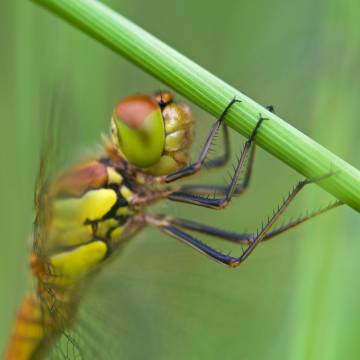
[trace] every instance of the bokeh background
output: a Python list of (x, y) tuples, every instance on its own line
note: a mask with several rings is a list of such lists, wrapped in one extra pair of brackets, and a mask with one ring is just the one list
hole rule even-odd
[[(242, 267), (234, 271), (222, 267), (173, 239), (149, 229), (132, 240), (117, 259), (99, 277), (88, 295), (88, 311), (84, 305), (85, 325), (79, 333), (91, 339), (91, 345), (103, 354), (97, 358), (146, 359), (360, 359), (360, 262), (360, 215), (345, 207), (327, 214), (260, 247)], [(175, 1), (107, 0), (107, 4), (264, 105), (274, 104), (279, 115), (356, 167), (360, 168), (360, 112), (359, 108), (360, 6), (358, 0), (272, 0)], [(0, 91), (0, 154), (1, 158), (0, 197), (1, 248), (0, 255), (0, 353), (5, 345), (15, 312), (28, 283), (27, 260), (32, 219), (33, 188), (38, 166), (40, 144), (53, 93), (57, 94), (56, 116), (63, 122), (60, 149), (75, 159), (94, 148), (102, 132), (108, 131), (110, 114), (115, 101), (133, 92), (150, 92), (165, 88), (163, 84), (45, 10), (28, 1), (2, 1), (0, 7), (1, 74)], [(162, 204), (154, 210), (187, 217), (235, 231), (254, 230), (301, 176), (259, 149), (251, 188), (243, 197), (234, 200), (226, 211), (218, 212), (173, 203)], [(304, 192), (289, 211), (289, 216), (326, 205), (332, 198), (314, 185)], [(198, 151), (213, 119), (198, 108), (192, 106), (197, 123), (194, 155)], [(198, 179), (204, 182), (224, 182), (223, 170), (213, 173), (207, 172)], [(218, 249), (239, 253), (240, 248), (212, 239), (202, 238)], [(232, 134), (233, 161), (244, 140), (237, 134)]]

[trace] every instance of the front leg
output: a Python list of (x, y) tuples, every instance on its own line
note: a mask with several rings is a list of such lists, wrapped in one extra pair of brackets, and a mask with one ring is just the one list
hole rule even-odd
[[(243, 167), (250, 152), (251, 153), (252, 146), (256, 136), (257, 132), (265, 118), (260, 115), (259, 119), (249, 139), (245, 143), (230, 183), (225, 192), (224, 196), (220, 198), (210, 198), (192, 193), (184, 191), (180, 191), (172, 193), (168, 198), (169, 200), (192, 204), (214, 209), (222, 209), (226, 207), (237, 190), (240, 192), (241, 190), (238, 185), (238, 179), (241, 171)], [(245, 178), (245, 186), (249, 185), (248, 184), (250, 173)], [(189, 187), (191, 188), (191, 184)]]
[[(236, 103), (242, 102), (234, 97), (226, 107), (221, 115), (218, 120), (214, 123), (202, 149), (200, 153), (199, 157), (197, 161), (187, 166), (164, 177), (164, 182), (169, 183), (184, 177), (192, 175), (196, 173), (201, 169), (205, 162), (206, 157), (208, 154), (209, 150), (218, 130), (222, 124), (225, 117), (230, 108)], [(209, 162), (210, 166), (218, 166), (222, 164), (224, 160), (219, 158), (214, 162)], [(228, 155), (225, 152), (225, 161)], [(227, 136), (227, 133), (224, 134)]]
[[(179, 191), (181, 192), (190, 193), (194, 195), (212, 195), (216, 196), (217, 195), (224, 196), (228, 191), (228, 186), (223, 185), (219, 185), (185, 184), (180, 187)], [(253, 168), (254, 161), (255, 157), (255, 144), (253, 144), (249, 152), (248, 159), (246, 165), (245, 175), (241, 182), (236, 185), (233, 195), (240, 195), (244, 193), (248, 188), (251, 179)]]

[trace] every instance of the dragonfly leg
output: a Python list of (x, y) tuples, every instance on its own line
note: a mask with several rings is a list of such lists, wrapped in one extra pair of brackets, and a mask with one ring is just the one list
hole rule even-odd
[[(184, 192), (194, 194), (200, 194), (205, 195), (203, 194), (226, 195), (229, 188), (228, 186), (214, 185), (191, 184), (187, 184), (181, 186), (179, 190), (180, 192)], [(245, 175), (241, 182), (236, 184), (236, 186), (232, 195), (240, 195), (244, 193), (247, 189), (250, 183), (251, 178), (252, 174), (255, 155), (255, 144), (252, 144), (251, 148), (249, 151), (249, 156), (246, 165)]]
[[(229, 161), (230, 157), (230, 142), (229, 137), (228, 126), (222, 121), (223, 134), (224, 138), (224, 154), (211, 160), (205, 161), (204, 166), (205, 168), (210, 169), (224, 166)], [(250, 178), (253, 160), (254, 158), (255, 144), (253, 143), (251, 154), (249, 157), (249, 164), (246, 174), (245, 179), (249, 176)], [(272, 105), (267, 105), (266, 109), (275, 114), (275, 107)], [(233, 104), (230, 103), (227, 108), (222, 115), (220, 119), (224, 117), (227, 111)], [(238, 193), (242, 193), (244, 191), (242, 187)]]
[[(165, 182), (168, 183), (190, 175), (194, 174), (199, 171), (204, 164), (208, 153), (212, 143), (216, 135), (218, 130), (222, 124), (225, 117), (230, 108), (236, 103), (241, 102), (235, 98), (233, 98), (226, 107), (221, 115), (218, 120), (214, 123), (202, 149), (200, 153), (199, 157), (197, 161), (177, 171), (165, 176)], [(215, 165), (216, 167), (218, 163), (223, 164), (224, 160), (220, 159), (216, 159)], [(226, 160), (228, 155), (225, 155), (225, 161)], [(213, 166), (210, 160), (210, 166)]]
[[(188, 184), (187, 185), (183, 185), (180, 189), (181, 192), (190, 192), (194, 194), (208, 194), (225, 195), (228, 190), (228, 186), (214, 185)], [(244, 177), (241, 183), (237, 184), (235, 189), (232, 195), (240, 195), (244, 193), (247, 189), (251, 179), (253, 167), (255, 156), (255, 151), (256, 147), (253, 142), (251, 148), (249, 151), (249, 158), (248, 158)], [(225, 158), (225, 154), (230, 151), (230, 146), (228, 136), (227, 128), (224, 123), (224, 131), (225, 149), (225, 153), (222, 158)], [(269, 105), (265, 108), (275, 114), (275, 109), (273, 105)], [(230, 155), (227, 155), (227, 160), (222, 163), (218, 166), (224, 165), (227, 161)], [(220, 162), (220, 156), (218, 161), (217, 159), (211, 160)], [(205, 162), (205, 166), (210, 167), (206, 164)]]
[(204, 161), (203, 166), (207, 169), (212, 169), (216, 168), (221, 167), (227, 164), (230, 158), (230, 146), (229, 133), (227, 125), (223, 121), (221, 125), (223, 131), (224, 151), (225, 152), (221, 155), (213, 159)]
[[(230, 267), (237, 267), (246, 260), (260, 242), (265, 239), (267, 235), (271, 235), (270, 230), (299, 192), (308, 184), (312, 182), (311, 180), (305, 180), (298, 183), (284, 200), (283, 202), (258, 232), (247, 239), (243, 239), (246, 243), (246, 247), (241, 256), (237, 257), (226, 255), (216, 250), (180, 229), (179, 227), (185, 227), (178, 224), (174, 224), (170, 218), (159, 219), (151, 217), (147, 217), (147, 222), (156, 226), (165, 233), (182, 241), (208, 256), (214, 260)], [(273, 237), (277, 234), (273, 233)]]
[(234, 194), (239, 194), (245, 190), (249, 183), (251, 172), (251, 165), (252, 161), (250, 158), (250, 171), (248, 171), (244, 182), (239, 185), (238, 180), (240, 173), (250, 152), (250, 156), (254, 157), (253, 147), (253, 143), (258, 130), (265, 118), (260, 115), (259, 119), (249, 139), (245, 143), (236, 167), (230, 183), (225, 192), (223, 197), (219, 198), (209, 198), (204, 196), (200, 196), (191, 192), (181, 190), (174, 192), (168, 196), (169, 200), (187, 203), (217, 209), (221, 209), (226, 207)]
[[(254, 234), (250, 233), (240, 233), (223, 230), (218, 228), (195, 222), (185, 219), (175, 218), (171, 218), (171, 224), (178, 227), (192, 231), (205, 234), (216, 237), (221, 239), (240, 244), (247, 245), (254, 239)], [(344, 203), (337, 201), (329, 205), (311, 213), (300, 217), (267, 233), (263, 238), (262, 241), (265, 241), (273, 238), (315, 217), (339, 206)]]
[(266, 109), (275, 114), (275, 109), (274, 105), (270, 105), (266, 106)]

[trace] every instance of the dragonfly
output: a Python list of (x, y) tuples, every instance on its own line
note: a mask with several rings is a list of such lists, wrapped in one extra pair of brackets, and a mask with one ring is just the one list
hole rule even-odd
[[(183, 102), (176, 102), (171, 91), (162, 91), (154, 94), (129, 96), (119, 102), (112, 111), (110, 136), (104, 139), (101, 155), (71, 167), (53, 179), (48, 179), (46, 173), (46, 156), (42, 157), (35, 194), (35, 217), (32, 236), (33, 242), (30, 257), (30, 267), (34, 285), (24, 297), (20, 305), (3, 360), (17, 360), (46, 359), (63, 334), (74, 347), (80, 346), (67, 333), (76, 321), (79, 306), (92, 280), (123, 247), (129, 240), (146, 227), (151, 226), (189, 246), (219, 263), (232, 268), (237, 268), (249, 257), (260, 243), (271, 239), (341, 204), (337, 201), (323, 208), (278, 227), (274, 226), (289, 205), (305, 186), (315, 181), (306, 179), (297, 183), (279, 206), (256, 233), (235, 233), (186, 219), (174, 217), (167, 214), (153, 214), (146, 210), (149, 206), (165, 200), (218, 210), (225, 209), (233, 198), (244, 193), (249, 186), (255, 155), (255, 139), (266, 117), (260, 114), (257, 122), (249, 138), (244, 144), (228, 185), (190, 184), (178, 184), (178, 180), (197, 175), (203, 168), (212, 169), (222, 167), (230, 160), (229, 132), (224, 120), (233, 106), (241, 106), (241, 101), (233, 98), (212, 126), (196, 161), (190, 162), (190, 152), (193, 139), (193, 118), (189, 105)], [(241, 245), (242, 250), (239, 256), (233, 256), (216, 250), (199, 239), (194, 233), (206, 235)], [(223, 153), (211, 159), (207, 158), (218, 131), (223, 131), (224, 145)], [(77, 358), (86, 359), (91, 357), (82, 355), (79, 349)], [(60, 358), (70, 358), (65, 354), (60, 353)]]

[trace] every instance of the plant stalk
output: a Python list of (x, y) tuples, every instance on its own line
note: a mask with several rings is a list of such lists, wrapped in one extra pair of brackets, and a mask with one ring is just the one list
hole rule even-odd
[(354, 209), (360, 212), (360, 172), (349, 164), (254, 101), (248, 97), (130, 21), (96, 0), (32, 0), (59, 15), (72, 24), (137, 65), (217, 118), (233, 97), (243, 101), (231, 108), (225, 120), (228, 125), (248, 138), (260, 116), (266, 117), (270, 121), (265, 121), (259, 130), (256, 140), (258, 145), (306, 177), (312, 179), (322, 178), (328, 174), (333, 174), (318, 182), (320, 186), (334, 196)]

